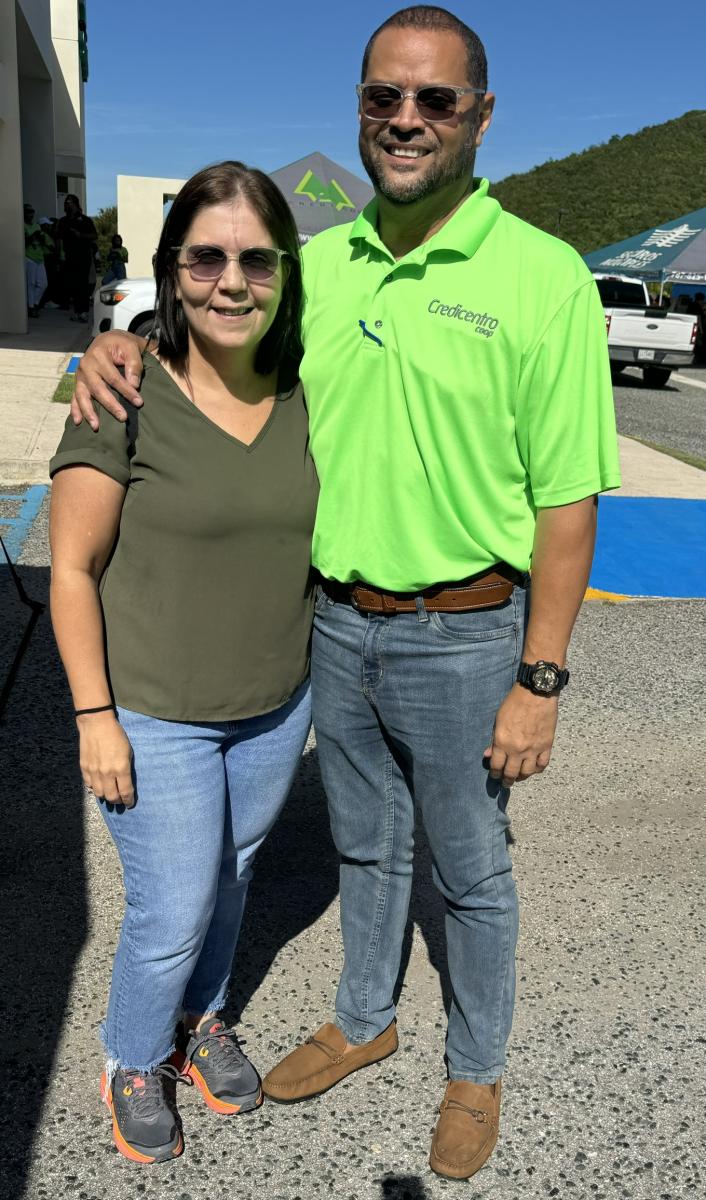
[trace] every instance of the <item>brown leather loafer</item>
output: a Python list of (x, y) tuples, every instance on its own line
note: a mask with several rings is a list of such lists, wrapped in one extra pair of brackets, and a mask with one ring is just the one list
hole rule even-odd
[(327, 1023), (302, 1045), (288, 1055), (268, 1073), (263, 1082), (263, 1090), (269, 1098), (282, 1102), (292, 1102), (308, 1098), (324, 1092), (358, 1069), (386, 1058), (397, 1050), (398, 1044), (395, 1020), (380, 1035), (344, 1054), (346, 1036), (333, 1024)]
[(501, 1084), (500, 1079), (492, 1084), (477, 1084), (467, 1081), (449, 1081), (434, 1134), (429, 1162), (433, 1171), (440, 1175), (457, 1179), (469, 1178), (487, 1162), (497, 1142), (500, 1110)]

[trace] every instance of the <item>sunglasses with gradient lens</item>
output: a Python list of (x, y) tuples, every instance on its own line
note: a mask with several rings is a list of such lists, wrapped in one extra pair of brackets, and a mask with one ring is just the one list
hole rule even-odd
[(452, 120), (457, 112), (460, 97), (465, 94), (485, 95), (485, 90), (477, 88), (462, 88), (450, 85), (428, 85), (413, 91), (405, 91), (393, 84), (358, 84), (357, 89), (362, 115), (371, 120), (384, 122), (393, 119), (400, 114), (405, 99), (410, 96), (414, 99), (417, 111), (422, 120), (432, 123), (441, 123)]
[(215, 245), (197, 244), (190, 244), (172, 247), (176, 251), (183, 251), (185, 260), (176, 265), (187, 268), (192, 278), (197, 281), (216, 281), (225, 271), (229, 260), (237, 261), (242, 275), (251, 283), (263, 283), (272, 279), (278, 271), (281, 259), (287, 255), (286, 251), (269, 247), (248, 247), (233, 255), (227, 254), (223, 248)]

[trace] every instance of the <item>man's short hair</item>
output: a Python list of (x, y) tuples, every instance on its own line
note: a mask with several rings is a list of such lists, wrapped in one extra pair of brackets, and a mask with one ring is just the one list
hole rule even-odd
[(409, 28), (456, 33), (463, 40), (466, 50), (468, 83), (487, 90), (487, 60), (484, 46), (477, 34), (451, 12), (441, 7), (430, 5), (415, 5), (400, 10), (393, 14), (380, 25), (371, 36), (364, 51), (361, 73), (361, 81), (365, 80), (373, 44), (380, 33), (387, 28)]

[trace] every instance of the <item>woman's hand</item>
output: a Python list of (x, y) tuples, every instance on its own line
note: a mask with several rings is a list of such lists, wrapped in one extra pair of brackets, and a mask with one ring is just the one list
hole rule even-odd
[(132, 750), (129, 741), (113, 712), (86, 714), (77, 718), (80, 737), (80, 767), (84, 783), (91, 788), (96, 796), (110, 803), (122, 804), (129, 808), (134, 806), (135, 800), (132, 776)]

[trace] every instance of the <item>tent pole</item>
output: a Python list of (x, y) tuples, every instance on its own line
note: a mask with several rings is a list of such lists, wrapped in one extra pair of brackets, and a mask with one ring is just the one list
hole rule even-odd
[(664, 283), (664, 277), (662, 274), (660, 282), (660, 286), (659, 303), (661, 307), (663, 299)]

